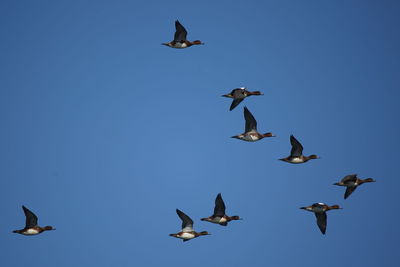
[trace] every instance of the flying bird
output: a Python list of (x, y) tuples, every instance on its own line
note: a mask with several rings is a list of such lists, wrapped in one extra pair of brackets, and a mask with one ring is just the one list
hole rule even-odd
[(316, 155), (305, 156), (301, 153), (303, 153), (303, 147), (299, 141), (292, 135), (290, 137), (290, 142), (292, 147), (291, 149), (290, 156), (280, 159), (281, 160), (289, 163), (296, 164), (304, 163), (312, 159), (316, 159), (320, 158)]
[(361, 179), (357, 177), (357, 174), (352, 174), (344, 177), (340, 182), (334, 183), (334, 185), (343, 186), (347, 187), (344, 195), (344, 199), (346, 199), (355, 191), (358, 186), (364, 183), (375, 182), (375, 180), (371, 178)]
[(242, 219), (238, 216), (229, 216), (225, 214), (225, 208), (226, 210), (225, 204), (222, 198), (221, 193), (219, 193), (216, 198), (215, 200), (215, 204), (214, 211), (213, 215), (209, 217), (200, 219), (203, 221), (206, 221), (224, 226), (227, 226), (228, 222), (232, 221), (233, 220), (238, 220)]
[(315, 203), (310, 206), (299, 208), (312, 212), (314, 212), (317, 220), (317, 224), (322, 234), (326, 234), (327, 220), (327, 216), (326, 211), (328, 211), (334, 209), (342, 209), (337, 205), (329, 206), (323, 203)]
[(193, 45), (201, 45), (205, 44), (203, 43), (199, 40), (192, 41), (192, 42), (187, 40), (187, 32), (186, 30), (181, 23), (177, 20), (176, 19), (175, 24), (176, 31), (174, 35), (174, 40), (170, 42), (164, 43), (161, 44), (164, 45), (168, 46), (172, 48), (185, 48), (189, 47)]
[(54, 230), (56, 229), (51, 226), (47, 226), (43, 227), (38, 226), (38, 218), (34, 213), (24, 206), (22, 206), (24, 213), (26, 217), (26, 221), (25, 228), (20, 230), (14, 230), (13, 233), (16, 233), (24, 235), (36, 235), (49, 230)]
[(188, 241), (194, 238), (204, 235), (208, 235), (210, 234), (206, 231), (199, 232), (199, 233), (194, 231), (193, 226), (193, 222), (191, 218), (184, 213), (178, 209), (176, 209), (176, 212), (182, 221), (182, 228), (181, 232), (174, 234), (170, 234), (170, 236), (178, 238), (183, 239), (183, 242)]
[(230, 107), (230, 111), (231, 111), (237, 106), (247, 97), (253, 95), (264, 95), (259, 91), (247, 91), (245, 87), (241, 87), (239, 88), (233, 89), (229, 94), (221, 95), (224, 97), (232, 98), (233, 100)]
[(241, 134), (236, 136), (232, 136), (232, 138), (240, 139), (241, 140), (250, 142), (254, 142), (266, 137), (275, 137), (271, 132), (263, 134), (258, 133), (257, 130), (257, 122), (253, 116), (247, 108), (248, 107), (244, 107), (245, 128), (245, 132)]

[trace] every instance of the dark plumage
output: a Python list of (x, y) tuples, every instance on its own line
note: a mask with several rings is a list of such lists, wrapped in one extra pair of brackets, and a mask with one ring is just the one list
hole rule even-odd
[(290, 141), (292, 148), (291, 147), (290, 157), (298, 157), (302, 156), (303, 148), (303, 147), (299, 141), (292, 135), (290, 137)]
[(203, 221), (206, 221), (224, 226), (227, 226), (228, 222), (232, 221), (233, 220), (240, 220), (240, 216), (229, 216), (225, 214), (225, 208), (226, 210), (225, 204), (222, 198), (221, 193), (219, 193), (216, 198), (215, 200), (215, 204), (214, 211), (213, 215), (209, 217), (200, 219)]
[(199, 232), (195, 232), (193, 228), (193, 220), (187, 215), (178, 209), (176, 209), (176, 212), (179, 217), (182, 221), (182, 230), (178, 233), (170, 234), (170, 236), (182, 239), (184, 243), (185, 242), (194, 238), (204, 235), (208, 235), (210, 234), (206, 231)]
[(356, 190), (358, 186), (364, 183), (375, 182), (375, 180), (371, 178), (361, 179), (357, 177), (357, 174), (351, 174), (346, 176), (341, 180), (341, 181), (334, 184), (335, 185), (341, 186), (345, 186), (346, 188), (345, 194), (344, 195), (344, 199), (346, 199)]
[(22, 206), (24, 213), (26, 217), (26, 221), (25, 228), (30, 228), (38, 225), (38, 219), (36, 215), (34, 213), (24, 206)]
[(312, 159), (316, 159), (320, 158), (316, 155), (304, 156), (303, 153), (303, 147), (301, 143), (292, 135), (290, 137), (290, 142), (292, 147), (291, 149), (290, 156), (280, 159), (281, 160), (289, 163), (296, 164), (304, 163)]
[(16, 233), (24, 235), (36, 235), (49, 230), (54, 230), (56, 229), (51, 226), (47, 226), (43, 227), (38, 226), (38, 218), (34, 213), (24, 206), (22, 206), (26, 219), (25, 222), (25, 227), (22, 229), (18, 230), (14, 230), (13, 233)]
[(181, 23), (177, 20), (175, 22), (175, 28), (176, 30), (174, 36), (174, 40), (170, 42), (164, 43), (161, 44), (172, 48), (176, 48), (181, 49), (189, 47), (193, 45), (200, 45), (205, 44), (200, 41), (201, 40), (189, 41), (187, 39), (187, 32), (186, 30)]
[(214, 213), (213, 216), (219, 216), (221, 217), (225, 215), (225, 208), (226, 210), (225, 204), (222, 198), (221, 193), (219, 193), (216, 198), (215, 201)]
[(193, 230), (193, 220), (188, 216), (184, 213), (178, 209), (176, 209), (176, 212), (181, 220), (182, 220), (182, 229), (186, 229), (186, 230), (190, 229)]
[(254, 117), (248, 109), (247, 107), (244, 107), (244, 111), (245, 125), (245, 131), (246, 133), (252, 131), (257, 131), (257, 122)]
[(187, 32), (183, 25), (177, 20), (175, 22), (176, 33), (175, 31), (174, 37), (174, 41), (179, 42), (180, 42), (186, 41), (187, 36)]
[(245, 132), (241, 134), (236, 136), (232, 136), (232, 138), (234, 138), (239, 139), (244, 141), (253, 142), (257, 141), (266, 137), (273, 137), (275, 136), (271, 133), (260, 134), (257, 130), (257, 122), (254, 117), (248, 109), (247, 107), (244, 107), (245, 128)]
[(224, 97), (233, 98), (233, 100), (230, 106), (230, 111), (231, 111), (238, 105), (247, 97), (253, 95), (263, 95), (260, 91), (256, 91), (250, 92), (252, 91), (247, 91), (245, 87), (240, 87), (242, 88), (237, 88), (232, 90), (229, 94), (221, 95)]
[(317, 220), (317, 224), (322, 234), (324, 234), (326, 233), (327, 221), (327, 216), (326, 212), (316, 212), (315, 215)]
[(300, 208), (314, 213), (316, 217), (317, 224), (322, 234), (326, 234), (327, 222), (327, 216), (326, 211), (328, 211), (334, 209), (342, 209), (337, 205), (329, 206), (323, 203), (315, 203), (310, 206)]

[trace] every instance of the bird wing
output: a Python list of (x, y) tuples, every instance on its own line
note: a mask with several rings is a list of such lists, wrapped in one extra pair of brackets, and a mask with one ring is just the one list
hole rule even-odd
[(234, 99), (231, 104), (230, 108), (230, 112), (231, 111), (242, 102), (244, 98), (240, 99)]
[(257, 123), (254, 117), (251, 113), (247, 108), (248, 107), (244, 107), (244, 111), (245, 125), (245, 131), (246, 133), (252, 131), (257, 131)]
[(26, 224), (25, 228), (30, 228), (38, 225), (37, 224), (38, 219), (36, 215), (34, 213), (24, 206), (22, 206), (24, 213), (26, 217)]
[(187, 36), (187, 32), (185, 28), (180, 23), (177, 19), (175, 22), (175, 26), (176, 30), (174, 37), (174, 41), (179, 41), (177, 42), (184, 41), (185, 41)]
[(220, 217), (224, 216), (225, 214), (225, 210), (226, 208), (224, 202), (220, 193), (219, 193), (216, 198), (215, 201), (215, 205), (214, 212), (213, 216)]
[(317, 220), (317, 224), (319, 228), (323, 235), (324, 233), (325, 235), (327, 224), (327, 216), (326, 212), (316, 212), (315, 215)]
[(292, 156), (290, 157), (298, 157), (302, 155), (303, 147), (299, 141), (292, 135), (290, 137), (290, 142), (292, 147), (290, 155)]
[(344, 199), (346, 199), (356, 190), (357, 186), (347, 186), (346, 189), (344, 196)]
[(182, 221), (182, 232), (189, 232), (193, 231), (193, 222), (191, 218), (184, 213), (178, 209), (176, 209), (176, 211), (178, 215)]

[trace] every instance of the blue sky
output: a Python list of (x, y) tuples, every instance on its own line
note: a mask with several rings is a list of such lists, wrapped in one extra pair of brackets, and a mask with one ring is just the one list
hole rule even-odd
[[(398, 118), (400, 43), (399, 30), (399, 1), (294, 1), (1, 1), (0, 6), (0, 120), (2, 125), (0, 133), (0, 187), (2, 199), (0, 229), (1, 266), (212, 266), (355, 266), (396, 266), (399, 231), (399, 216), (396, 212), (399, 182), (396, 165), (399, 129)], [(277, 137), (249, 143), (229, 138), (244, 131), (243, 105), (254, 114), (261, 132), (273, 132)], [(38, 215), (40, 225), (54, 225), (58, 230), (30, 238), (10, 233), (25, 226), (21, 205), (25, 205)], [(179, 231), (181, 223), (175, 212), (177, 207), (193, 218), (195, 231), (206, 230), (213, 234), (184, 243), (167, 235)], [(245, 219), (223, 227), (198, 220), (212, 214), (215, 196), (221, 191), (229, 215), (239, 215)], [(314, 215), (298, 208), (316, 202), (341, 205), (345, 209), (329, 211), (327, 233), (324, 237), (316, 227)], [(294, 134), (303, 145), (305, 154), (318, 154), (322, 159), (296, 166), (276, 160), (289, 155), (289, 134)], [(179, 50), (159, 45), (172, 39), (176, 18), (187, 28), (189, 40), (201, 39), (206, 45)], [(346, 200), (342, 197), (345, 189), (331, 185), (349, 173), (358, 173), (361, 178), (373, 177), (377, 183), (364, 185)], [(229, 113), (230, 100), (220, 96), (239, 86), (262, 91), (264, 96), (249, 98)]]

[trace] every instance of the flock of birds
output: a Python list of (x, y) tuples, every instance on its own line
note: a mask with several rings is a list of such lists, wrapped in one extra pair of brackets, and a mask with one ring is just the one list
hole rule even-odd
[[(241, 134), (231, 137), (250, 142), (255, 142), (267, 137), (275, 137), (271, 132), (262, 134), (257, 131), (257, 122), (252, 114), (247, 107), (244, 107), (245, 132)], [(214, 214), (201, 220), (227, 227), (229, 221), (241, 220), (240, 216), (228, 216), (225, 212), (226, 209), (225, 204), (219, 192), (215, 200)], [(203, 235), (209, 235), (208, 231), (196, 232), (193, 227), (193, 221), (190, 217), (180, 210), (176, 208), (176, 213), (182, 221), (182, 228), (180, 232), (172, 234), (170, 236), (182, 239), (184, 242)], [(56, 230), (51, 226), (40, 227), (38, 224), (38, 218), (34, 213), (24, 206), (22, 206), (26, 219), (25, 227), (20, 230), (15, 230), (12, 232), (24, 235), (36, 235), (48, 230)], [(311, 205), (299, 208), (315, 213), (317, 224), (322, 234), (326, 234), (327, 220), (326, 212), (333, 209), (341, 209), (339, 205), (334, 205), (330, 206), (323, 203), (315, 203)], [(313, 154), (309, 156), (303, 155), (303, 145), (291, 134), (290, 141), (292, 148), (289, 156), (281, 159), (282, 161), (293, 164), (301, 164), (313, 159), (318, 159), (319, 157)], [(173, 41), (161, 44), (173, 48), (187, 48), (194, 45), (204, 45), (200, 40), (192, 41), (187, 41), (187, 32), (177, 19), (175, 25), (176, 30)], [(356, 188), (364, 183), (375, 182), (373, 178), (362, 179), (358, 178), (356, 174), (346, 175), (341, 181), (334, 184), (335, 185), (347, 187), (343, 198), (346, 199), (356, 190)], [(245, 87), (233, 89), (229, 94), (222, 95), (226, 97), (233, 99), (230, 108), (230, 112), (236, 107), (247, 97), (254, 95), (264, 95), (259, 91), (248, 91)]]

